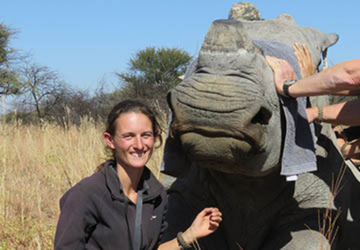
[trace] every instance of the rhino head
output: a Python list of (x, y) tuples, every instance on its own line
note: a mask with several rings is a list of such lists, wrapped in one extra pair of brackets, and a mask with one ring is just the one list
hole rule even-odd
[(262, 52), (255, 44), (255, 40), (271, 40), (291, 46), (296, 42), (307, 45), (312, 55), (315, 65), (320, 65), (322, 53), (339, 39), (336, 34), (326, 34), (316, 29), (299, 27), (289, 15), (280, 15), (277, 19), (252, 21), (220, 20), (213, 22), (206, 36), (198, 57), (196, 66), (191, 75), (170, 91), (168, 98), (169, 105), (173, 112), (173, 122), (171, 126), (171, 139), (179, 143), (189, 159), (200, 167), (210, 168), (227, 173), (241, 174), (248, 176), (264, 176), (278, 169), (282, 150), (283, 132), (283, 121), (279, 99), (274, 86), (272, 70), (268, 65)]

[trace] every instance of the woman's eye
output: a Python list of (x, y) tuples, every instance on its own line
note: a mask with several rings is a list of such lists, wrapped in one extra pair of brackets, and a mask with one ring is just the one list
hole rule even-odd
[(143, 133), (143, 138), (147, 139), (152, 137), (154, 135), (151, 133), (145, 133), (144, 135)]
[(122, 136), (122, 137), (127, 140), (129, 140), (133, 138), (133, 136), (129, 134), (125, 135)]

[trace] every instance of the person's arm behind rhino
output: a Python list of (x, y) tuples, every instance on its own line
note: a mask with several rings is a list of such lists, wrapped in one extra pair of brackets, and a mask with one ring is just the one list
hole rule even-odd
[[(313, 75), (315, 68), (307, 47), (295, 44), (294, 47), (296, 57), (297, 57), (303, 78), (288, 87), (288, 94), (292, 97), (312, 96), (328, 94), (346, 95), (347, 94), (360, 94), (360, 59), (347, 61), (337, 64), (319, 73)], [(360, 125), (360, 115), (359, 115), (360, 99), (323, 107), (311, 107), (306, 110), (309, 122), (317, 121), (324, 121), (335, 125), (339, 124), (346, 125)], [(275, 86), (278, 93), (284, 96), (284, 84), (286, 81), (295, 80), (296, 78), (294, 71), (287, 61), (273, 57), (266, 57), (267, 60), (274, 73)]]

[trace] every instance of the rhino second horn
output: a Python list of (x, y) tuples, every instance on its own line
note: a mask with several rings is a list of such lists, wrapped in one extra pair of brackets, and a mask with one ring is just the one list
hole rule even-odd
[(245, 20), (250, 21), (261, 20), (261, 16), (259, 11), (252, 3), (246, 2), (238, 2), (233, 5), (228, 15), (228, 19), (233, 20)]

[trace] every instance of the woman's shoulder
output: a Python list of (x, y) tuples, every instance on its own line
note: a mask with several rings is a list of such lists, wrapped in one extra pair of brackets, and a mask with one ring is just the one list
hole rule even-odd
[(68, 190), (65, 193), (61, 199), (61, 203), (66, 201), (67, 200), (74, 200), (83, 201), (96, 196), (100, 195), (105, 192), (106, 187), (104, 175), (100, 172), (96, 172), (90, 176), (86, 177), (80, 181)]
[(96, 172), (89, 176), (84, 178), (75, 185), (74, 188), (83, 189), (89, 191), (102, 190), (102, 188), (105, 188), (105, 179), (104, 174), (100, 171), (98, 172)]

